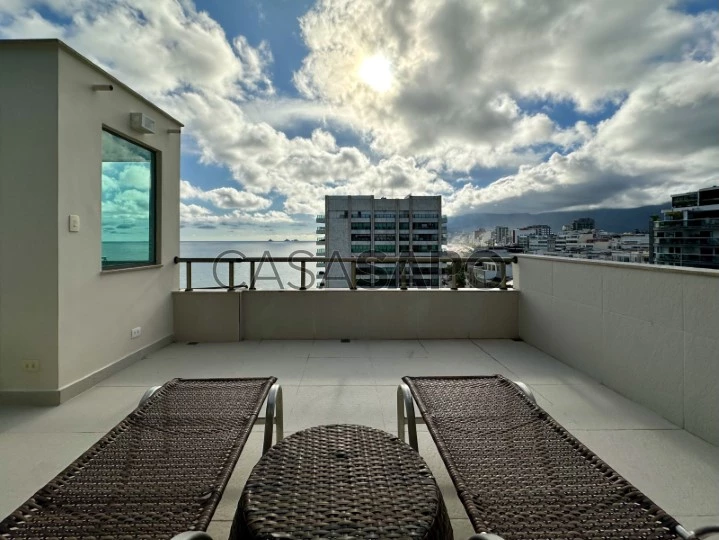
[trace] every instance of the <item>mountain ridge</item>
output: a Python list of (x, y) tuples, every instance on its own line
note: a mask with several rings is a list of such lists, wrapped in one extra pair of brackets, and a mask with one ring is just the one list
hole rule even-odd
[(660, 214), (660, 210), (670, 208), (672, 203), (668, 202), (663, 204), (624, 209), (601, 209), (582, 211), (569, 211), (547, 212), (534, 214), (530, 213), (507, 213), (503, 214), (483, 213), (466, 214), (450, 217), (448, 221), (448, 232), (456, 233), (473, 231), (480, 228), (492, 228), (498, 225), (508, 226), (512, 229), (537, 224), (545, 224), (550, 226), (553, 232), (561, 231), (562, 225), (570, 224), (572, 220), (582, 217), (594, 218), (597, 229), (618, 233), (648, 230), (652, 215)]

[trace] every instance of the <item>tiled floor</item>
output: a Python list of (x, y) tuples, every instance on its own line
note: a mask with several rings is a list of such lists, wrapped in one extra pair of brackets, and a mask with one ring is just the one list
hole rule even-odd
[[(359, 423), (396, 432), (395, 389), (402, 375), (481, 374), (499, 373), (530, 384), (540, 405), (590, 448), (689, 528), (719, 521), (719, 449), (699, 439), (525, 343), (508, 340), (439, 340), (435, 341), (275, 341), (188, 345), (176, 343), (137, 363), (57, 408), (0, 407), (0, 515), (5, 517), (133, 409), (147, 387), (177, 377), (277, 376), (283, 386), (286, 434), (315, 425), (329, 423)], [(247, 475), (261, 453), (261, 426), (252, 433), (217, 511), (209, 532), (216, 538), (227, 538), (230, 522)], [(425, 427), (420, 425), (420, 450), (443, 490), (457, 539), (467, 539), (473, 533), (446, 471)]]

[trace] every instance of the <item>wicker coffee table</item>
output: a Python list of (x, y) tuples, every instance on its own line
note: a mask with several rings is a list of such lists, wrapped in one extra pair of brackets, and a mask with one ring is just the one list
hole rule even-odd
[(255, 466), (242, 493), (232, 528), (231, 539), (405, 539), (452, 540), (452, 530), (442, 496), (433, 476), (423, 459), (410, 447), (389, 433), (363, 426), (349, 425), (329, 425), (310, 428), (296, 433), (274, 446)]

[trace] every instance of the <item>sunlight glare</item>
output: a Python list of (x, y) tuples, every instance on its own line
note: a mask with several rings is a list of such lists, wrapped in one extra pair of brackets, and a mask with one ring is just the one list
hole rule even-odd
[(387, 58), (381, 54), (376, 54), (372, 56), (365, 58), (359, 68), (359, 76), (365, 83), (378, 92), (385, 92), (390, 89), (393, 79), (391, 64)]

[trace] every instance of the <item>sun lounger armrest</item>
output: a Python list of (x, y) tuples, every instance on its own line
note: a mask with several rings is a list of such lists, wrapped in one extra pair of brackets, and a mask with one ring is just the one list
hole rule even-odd
[(688, 531), (681, 526), (677, 526), (676, 530), (679, 535), (686, 540), (701, 540), (709, 537), (713, 535), (719, 535), (719, 525), (712, 525), (697, 528), (692, 531)]
[(503, 537), (494, 534), (486, 533), (479, 533), (481, 534), (476, 534), (470, 537), (469, 540), (504, 540)]
[(199, 531), (187, 531), (174, 536), (171, 540), (213, 540), (212, 537), (205, 532)]

